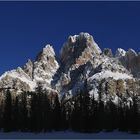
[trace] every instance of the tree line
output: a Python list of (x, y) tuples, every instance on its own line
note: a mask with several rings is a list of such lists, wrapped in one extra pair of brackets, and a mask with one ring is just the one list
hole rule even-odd
[(136, 95), (132, 98), (133, 102), (130, 107), (126, 106), (121, 102), (116, 106), (111, 100), (105, 104), (101, 99), (97, 101), (93, 98), (90, 97), (88, 93), (82, 91), (73, 98), (65, 102), (61, 102), (57, 94), (52, 94), (51, 96), (45, 91), (38, 87), (35, 92), (23, 92), (17, 96), (13, 100), (12, 94), (8, 88), (5, 92), (5, 99), (1, 102), (0, 107), (0, 125), (1, 131), (8, 132), (13, 131), (34, 132), (38, 133), (39, 132), (48, 132), (55, 131), (70, 130), (82, 132), (98, 132), (103, 130), (108, 131), (118, 130), (123, 131), (130, 131), (134, 133), (138, 133), (140, 129), (140, 120), (139, 103), (139, 99)]

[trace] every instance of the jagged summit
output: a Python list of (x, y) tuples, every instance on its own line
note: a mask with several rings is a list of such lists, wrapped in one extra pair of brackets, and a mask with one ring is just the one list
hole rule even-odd
[(126, 51), (124, 49), (120, 48), (118, 48), (115, 55), (117, 57), (121, 57), (126, 55)]
[[(50, 44), (46, 45), (37, 56), (35, 61), (28, 60), (26, 64), (21, 68), (20, 67), (14, 70), (4, 73), (0, 78), (0, 88), (10, 87), (11, 89), (16, 88), (16, 92), (23, 90), (26, 91), (34, 91), (39, 83), (42, 85), (43, 89), (45, 89), (50, 93), (55, 92), (59, 94), (61, 98), (64, 97), (67, 99), (72, 97), (77, 94), (79, 90), (85, 90), (93, 96), (97, 96), (99, 93), (99, 85), (102, 83), (106, 84), (110, 83), (114, 83), (114, 85), (110, 84), (110, 88), (114, 88), (117, 87), (118, 81), (121, 80), (124, 86), (124, 90), (129, 90), (129, 86), (126, 84), (129, 80), (133, 82), (139, 80), (140, 76), (140, 55), (136, 53), (132, 48), (127, 51), (120, 48), (117, 49), (115, 56), (112, 55), (111, 49), (106, 48), (102, 51), (97, 44), (93, 38), (89, 33), (83, 33), (83, 32), (78, 35), (70, 36), (68, 38), (64, 44), (60, 52), (60, 60), (57, 60), (56, 57), (55, 52), (53, 48)], [(117, 92), (114, 92), (115, 96), (117, 96)], [(104, 92), (104, 96), (106, 95)]]
[(29, 58), (27, 62), (23, 67), (23, 68), (18, 67), (17, 69), (10, 71), (7, 72), (3, 74), (0, 78), (1, 79), (0, 83), (0, 87), (4, 87), (2, 88), (8, 87), (12, 88), (17, 84), (18, 84), (17, 89), (19, 89), (21, 88), (20, 84), (21, 86), (22, 84), (22, 90), (29, 91), (34, 91), (38, 83), (41, 83), (46, 85), (46, 87), (50, 87), (50, 84), (53, 76), (59, 67), (59, 65), (55, 59), (55, 53), (53, 48), (51, 45), (47, 44), (37, 56), (36, 60), (35, 61), (31, 61)]
[(80, 33), (79, 35), (69, 36), (68, 40), (65, 42), (61, 50), (60, 56), (60, 60), (65, 68), (65, 70), (70, 69), (75, 67), (79, 67), (79, 66), (84, 64), (95, 56), (98, 55), (100, 55), (102, 51), (96, 43), (91, 35), (87, 33)]
[(23, 69), (26, 74), (32, 79), (33, 79), (33, 63), (29, 58), (27, 62), (23, 67)]
[(83, 33), (83, 32), (79, 34), (80, 35), (69, 36), (67, 40), (64, 44), (60, 52), (60, 56), (63, 60), (63, 56), (66, 50), (67, 51), (70, 53), (75, 53), (75, 51), (80, 51), (80, 52), (85, 49), (88, 48), (93, 49), (91, 50), (95, 52), (94, 53), (100, 54), (102, 52), (98, 45), (96, 43), (91, 35), (87, 33)]
[(38, 55), (36, 59), (36, 61), (44, 61), (42, 60), (47, 61), (48, 59), (48, 57), (54, 57), (55, 56), (55, 52), (54, 51), (53, 46), (52, 46), (49, 44), (47, 44)]

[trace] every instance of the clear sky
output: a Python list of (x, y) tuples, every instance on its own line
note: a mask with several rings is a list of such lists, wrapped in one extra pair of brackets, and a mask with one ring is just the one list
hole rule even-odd
[(102, 49), (107, 47), (112, 48), (114, 53), (118, 47), (128, 50), (130, 47), (140, 52), (140, 2), (0, 2), (0, 75), (5, 71), (21, 66), (26, 62), (28, 58), (34, 59), (39, 51), (48, 43), (52, 44), (57, 54), (69, 35), (79, 34), (81, 32), (89, 32), (94, 38), (97, 43)]

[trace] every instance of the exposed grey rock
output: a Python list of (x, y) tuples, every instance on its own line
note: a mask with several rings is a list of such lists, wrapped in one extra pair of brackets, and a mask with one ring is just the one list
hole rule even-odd
[(108, 48), (106, 48), (103, 50), (103, 54), (109, 57), (113, 57), (112, 50)]
[(59, 65), (55, 57), (55, 53), (53, 47), (49, 45), (47, 45), (38, 55), (36, 61), (34, 63), (34, 68), (33, 73), (35, 82), (36, 81), (43, 82), (45, 81), (47, 84), (49, 86), (54, 75), (59, 67)]
[(65, 101), (69, 100), (68, 104), (71, 103), (70, 99), (71, 99), (81, 92), (85, 92), (97, 101), (101, 100), (105, 104), (111, 100), (114, 104), (119, 104), (122, 102), (129, 106), (132, 101), (132, 96), (136, 95), (140, 96), (140, 54), (131, 49), (126, 52), (122, 49), (118, 48), (116, 52), (115, 57), (113, 57), (111, 49), (104, 49), (103, 53), (90, 34), (86, 33), (81, 33), (78, 35), (70, 36), (64, 44), (61, 50), (60, 55), (60, 60), (56, 59), (56, 56), (53, 48), (51, 45), (47, 45), (37, 56), (36, 60), (33, 63), (30, 59), (21, 69), (20, 67), (14, 70), (4, 73), (0, 78), (0, 83), (1, 93), (6, 87), (11, 89), (13, 94), (19, 94), (23, 91), (35, 91), (38, 84), (44, 89), (46, 89), (50, 97), (55, 95), (56, 93), (59, 94), (60, 99)]
[(29, 75), (32, 80), (33, 78), (33, 63), (29, 58), (27, 62), (23, 67), (23, 69), (27, 75)]
[(119, 60), (124, 67), (132, 73), (135, 78), (140, 78), (140, 55), (136, 53), (133, 49), (129, 49), (126, 53), (125, 55), (119, 57)]
[(70, 68), (79, 67), (79, 66), (84, 64), (88, 61), (94, 57), (92, 56), (98, 55), (102, 52), (101, 50), (95, 42), (92, 36), (87, 33), (80, 33), (79, 35), (71, 36), (68, 38), (67, 42), (65, 42), (61, 50), (60, 54), (60, 58), (65, 70), (67, 71)]
[(121, 48), (118, 48), (116, 51), (116, 52), (115, 56), (118, 57), (122, 57), (126, 55), (126, 51)]

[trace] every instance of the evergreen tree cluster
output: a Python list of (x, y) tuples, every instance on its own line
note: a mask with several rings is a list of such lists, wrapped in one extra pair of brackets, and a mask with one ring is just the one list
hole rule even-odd
[(108, 131), (112, 131), (116, 129), (123, 131), (130, 131), (135, 133), (139, 132), (140, 128), (140, 121), (139, 100), (137, 96), (133, 96), (133, 104), (129, 107), (125, 106), (120, 102), (120, 104), (116, 106), (111, 100), (105, 104), (102, 100), (97, 101), (93, 98), (90, 97), (88, 93), (81, 92), (76, 96), (72, 99), (65, 102), (60, 102), (57, 94), (50, 96), (47, 92), (42, 90), (41, 87), (37, 87), (36, 92), (23, 92), (13, 98), (10, 90), (6, 90), (4, 102), (0, 103), (0, 127), (2, 131), (7, 132), (13, 131), (34, 132), (48, 132), (53, 131), (70, 130), (84, 132), (98, 132), (103, 130)]

